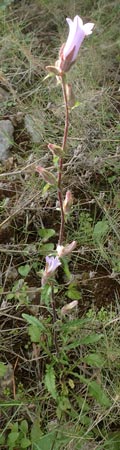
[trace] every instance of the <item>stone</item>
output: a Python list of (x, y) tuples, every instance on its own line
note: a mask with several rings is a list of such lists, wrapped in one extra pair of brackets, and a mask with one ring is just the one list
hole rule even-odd
[(33, 117), (32, 115), (26, 114), (24, 119), (25, 127), (27, 131), (30, 136), (32, 142), (37, 144), (41, 143), (43, 139), (41, 129), (41, 123), (39, 122), (39, 118)]
[(5, 161), (9, 156), (9, 149), (12, 147), (13, 143), (13, 138), (14, 128), (10, 120), (1, 120), (0, 123), (0, 161)]

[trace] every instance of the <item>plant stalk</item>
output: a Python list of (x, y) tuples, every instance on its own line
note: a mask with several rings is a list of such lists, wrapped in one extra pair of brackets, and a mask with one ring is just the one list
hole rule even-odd
[[(62, 177), (63, 161), (63, 157), (60, 157), (59, 162), (58, 182), (58, 198), (60, 206), (61, 214), (61, 220), (59, 236), (58, 244), (61, 245), (63, 240), (64, 232), (64, 224), (65, 220), (64, 215), (63, 205), (62, 186), (61, 187), (62, 181)], [(66, 145), (68, 133), (69, 119), (69, 114), (67, 97), (66, 90), (66, 85), (65, 80), (63, 75), (61, 78), (62, 84), (62, 88), (64, 101), (65, 107), (65, 123), (63, 140), (62, 147), (63, 152), (64, 152)]]

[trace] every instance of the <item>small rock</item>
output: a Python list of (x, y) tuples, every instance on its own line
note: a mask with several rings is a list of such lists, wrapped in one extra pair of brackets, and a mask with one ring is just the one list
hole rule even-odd
[(43, 139), (41, 131), (39, 128), (39, 122), (35, 117), (34, 119), (32, 115), (26, 114), (24, 121), (25, 121), (25, 127), (28, 133), (29, 135), (30, 133), (31, 141), (34, 143), (39, 144)]
[(13, 141), (13, 136), (14, 128), (10, 120), (1, 120), (0, 123), (0, 161), (5, 161), (9, 156), (9, 149), (11, 148)]

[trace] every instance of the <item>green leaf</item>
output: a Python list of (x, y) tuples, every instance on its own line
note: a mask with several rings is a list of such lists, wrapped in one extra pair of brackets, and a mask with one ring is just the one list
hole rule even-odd
[(71, 286), (71, 288), (69, 285), (69, 288), (66, 293), (67, 297), (71, 299), (72, 300), (77, 300), (81, 299), (81, 294), (77, 289), (75, 286)]
[(22, 405), (21, 401), (15, 401), (14, 400), (10, 401), (6, 402), (7, 401), (3, 402), (5, 401), (0, 401), (0, 407), (8, 407), (9, 408), (13, 406), (13, 407), (16, 406), (21, 406), (19, 405), (23, 406)]
[(20, 425), (20, 429), (25, 435), (28, 431), (28, 422), (26, 420), (22, 420), (21, 424)]
[(40, 423), (38, 422), (40, 422), (38, 418), (37, 417), (34, 421), (34, 422), (31, 428), (31, 441), (33, 445), (36, 444), (38, 444), (40, 439), (43, 434), (40, 427)]
[(19, 436), (19, 432), (15, 431), (16, 432), (12, 431), (14, 432), (11, 431), (8, 436), (8, 445), (10, 445), (10, 446), (15, 444), (15, 443), (17, 440)]
[(40, 255), (44, 255), (42, 256), (47, 255), (50, 253), (54, 251), (54, 244), (50, 243), (42, 245), (40, 245), (39, 250)]
[[(56, 435), (56, 431), (51, 431), (53, 432), (48, 433), (40, 438), (37, 444), (33, 448), (33, 450), (51, 450), (53, 446), (54, 450), (58, 450), (60, 449), (60, 445), (59, 441), (57, 445)], [(52, 445), (54, 444), (54, 446)]]
[(93, 380), (94, 381), (90, 381), (90, 379), (86, 378), (82, 375), (82, 377), (80, 374), (80, 379), (82, 383), (88, 386), (88, 390), (90, 395), (94, 398), (95, 398), (98, 403), (102, 406), (108, 407), (108, 409), (111, 405), (111, 402), (108, 396), (105, 392), (102, 386), (100, 386), (100, 384)]
[[(3, 434), (0, 434), (0, 445), (3, 446), (3, 448), (5, 448), (4, 445), (5, 444), (5, 436)], [(2, 447), (1, 447), (2, 448)]]
[(6, 297), (7, 299), (8, 300), (12, 300), (14, 298), (14, 294), (13, 293), (9, 293), (9, 295), (8, 293)]
[(24, 437), (23, 439), (22, 437), (20, 444), (21, 444), (21, 448), (24, 449), (30, 446), (31, 445), (31, 441), (26, 437)]
[(46, 330), (43, 324), (40, 320), (35, 317), (34, 316), (23, 313), (22, 316), (29, 324), (34, 326), (38, 326), (41, 331), (45, 331)]
[(36, 343), (40, 343), (41, 332), (39, 328), (36, 326), (29, 325), (28, 329), (28, 333), (30, 337), (31, 341), (31, 342)]
[(2, 362), (0, 362), (0, 377), (4, 377), (5, 373), (6, 375), (7, 370), (7, 366)]
[(25, 264), (25, 265), (19, 267), (18, 270), (19, 274), (24, 277), (26, 277), (29, 273), (31, 269), (31, 268), (29, 264)]
[(40, 322), (40, 320), (33, 316), (25, 314), (22, 314), (22, 317), (27, 321), (29, 325), (28, 332), (30, 336), (31, 340), (31, 342), (39, 343), (40, 341), (40, 337), (42, 332), (46, 330), (42, 322)]
[(53, 236), (55, 235), (55, 231), (54, 229), (50, 229), (42, 228), (43, 229), (39, 229), (38, 232), (39, 236), (43, 239), (44, 242), (48, 240)]
[(108, 409), (111, 405), (111, 402), (108, 396), (104, 391), (102, 386), (100, 386), (97, 382), (93, 380), (93, 381), (90, 382), (88, 390), (89, 390), (89, 394), (96, 399), (98, 403), (102, 406), (108, 407)]
[(41, 303), (47, 305), (48, 307), (51, 302), (51, 294), (52, 296), (51, 286), (50, 286), (47, 284), (46, 284), (42, 287), (41, 292)]
[(74, 105), (71, 109), (72, 110), (73, 110), (78, 107), (80, 106), (80, 102), (78, 101), (76, 101)]
[(98, 334), (90, 334), (85, 337), (81, 339), (80, 343), (85, 345), (92, 344), (96, 343), (97, 342), (102, 338), (104, 337), (104, 334), (102, 333)]
[(103, 358), (100, 354), (96, 353), (90, 353), (90, 354), (84, 357), (84, 361), (89, 365), (93, 367), (97, 367), (100, 368), (104, 366), (104, 362), (105, 362)]
[(100, 241), (102, 237), (103, 238), (107, 233), (109, 229), (109, 225), (106, 219), (101, 220), (103, 221), (98, 221), (95, 226), (93, 232), (93, 238), (98, 241), (100, 238)]
[(45, 385), (48, 391), (55, 400), (57, 399), (57, 394), (55, 382), (55, 374), (53, 366), (49, 365), (47, 365), (46, 370), (45, 381)]

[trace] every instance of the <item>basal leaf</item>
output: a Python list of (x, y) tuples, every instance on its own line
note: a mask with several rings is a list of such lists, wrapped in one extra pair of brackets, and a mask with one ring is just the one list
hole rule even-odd
[(47, 365), (45, 379), (45, 385), (48, 391), (55, 400), (57, 399), (57, 392), (55, 382), (55, 374), (53, 366), (49, 365)]
[(25, 264), (25, 265), (20, 266), (18, 269), (19, 274), (24, 277), (26, 277), (30, 271), (31, 269), (30, 265), (29, 264)]
[(88, 388), (89, 392), (90, 395), (95, 398), (98, 403), (102, 406), (104, 406), (109, 408), (111, 406), (111, 402), (108, 396), (105, 391), (104, 391), (102, 386), (95, 381), (93, 381), (95, 380), (91, 381)]
[(51, 237), (55, 235), (55, 231), (54, 229), (50, 229), (42, 228), (43, 229), (39, 229), (38, 232), (39, 235), (44, 241), (45, 242), (51, 238)]
[(89, 353), (88, 355), (84, 357), (84, 361), (89, 365), (93, 367), (97, 367), (100, 368), (104, 366), (104, 362), (105, 362), (102, 356), (98, 353)]

